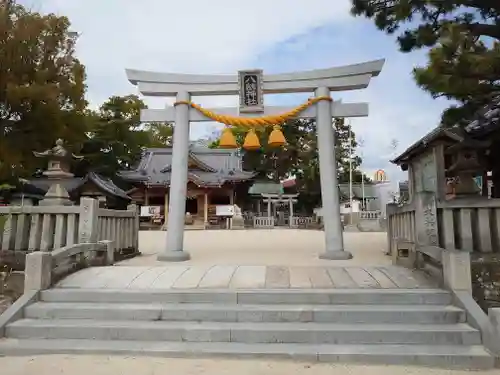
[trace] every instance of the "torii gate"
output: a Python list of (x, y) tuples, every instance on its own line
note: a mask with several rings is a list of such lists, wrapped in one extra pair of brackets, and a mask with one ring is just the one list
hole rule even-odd
[[(159, 261), (187, 261), (191, 256), (183, 249), (185, 208), (187, 186), (189, 131), (191, 121), (214, 121), (190, 105), (191, 96), (240, 95), (240, 107), (207, 109), (212, 113), (223, 115), (253, 117), (275, 115), (292, 111), (291, 107), (264, 107), (264, 94), (307, 92), (314, 92), (317, 98), (331, 97), (329, 92), (362, 89), (367, 88), (372, 77), (379, 75), (386, 60), (382, 59), (363, 63), (326, 69), (271, 75), (263, 75), (261, 70), (240, 71), (238, 75), (202, 75), (163, 73), (134, 70), (127, 70), (127, 77), (132, 84), (136, 85), (143, 96), (176, 97), (176, 105), (161, 109), (145, 109), (141, 111), (141, 122), (175, 122), (173, 140), (173, 148), (166, 250), (158, 255)], [(352, 255), (344, 249), (344, 245), (340, 211), (332, 118), (339, 117), (361, 117), (368, 116), (368, 103), (342, 103), (338, 101), (321, 100), (305, 109), (295, 117), (300, 118), (316, 118), (322, 203), (325, 235), (325, 252), (319, 255), (320, 259), (342, 260), (351, 259)], [(246, 81), (258, 90), (250, 95), (244, 90)]]

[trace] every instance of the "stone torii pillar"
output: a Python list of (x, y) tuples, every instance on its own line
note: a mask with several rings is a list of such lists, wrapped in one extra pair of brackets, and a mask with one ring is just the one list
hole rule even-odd
[[(167, 222), (167, 251), (159, 254), (158, 261), (184, 261), (190, 258), (189, 253), (183, 251), (183, 237), (187, 189), (188, 175), (189, 137), (189, 106), (186, 104), (178, 104), (175, 113), (175, 124), (173, 136), (172, 157), (172, 170), (170, 186), (170, 197), (168, 205), (169, 219)], [(190, 100), (190, 94), (185, 91), (180, 91), (176, 97), (178, 102)]]
[[(331, 91), (340, 91), (362, 89), (368, 87), (371, 78), (379, 74), (384, 64), (384, 60), (376, 60), (364, 63), (318, 70), (263, 76), (261, 70), (240, 71), (238, 75), (202, 75), (162, 73), (134, 70), (127, 70), (127, 75), (130, 82), (138, 87), (141, 94), (148, 96), (176, 97), (178, 104), (164, 109), (145, 109), (141, 111), (141, 122), (175, 122), (173, 144), (172, 171), (166, 249), (157, 258), (166, 261), (180, 261), (189, 259), (189, 254), (184, 251), (183, 244), (189, 138), (189, 121), (214, 121), (185, 103), (193, 96), (240, 95), (240, 108), (208, 108), (212, 113), (235, 116), (243, 115), (248, 117), (274, 115), (284, 113), (294, 109), (289, 107), (264, 107), (264, 94), (304, 92), (314, 93), (318, 97), (329, 97)], [(331, 117), (362, 117), (368, 115), (368, 103), (344, 103), (337, 101), (322, 100), (300, 112), (297, 118), (315, 118), (317, 122), (317, 129), (320, 169), (321, 191), (323, 206), (325, 230), (325, 252), (319, 255), (324, 259), (349, 259), (353, 256), (344, 250), (334, 149), (334, 134)]]

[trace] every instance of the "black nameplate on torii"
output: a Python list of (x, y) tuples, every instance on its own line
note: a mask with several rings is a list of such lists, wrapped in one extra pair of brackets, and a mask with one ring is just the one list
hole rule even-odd
[(247, 71), (240, 71), (238, 80), (239, 88), (240, 108), (240, 112), (263, 112), (264, 108), (263, 91), (263, 74), (262, 70), (249, 70)]

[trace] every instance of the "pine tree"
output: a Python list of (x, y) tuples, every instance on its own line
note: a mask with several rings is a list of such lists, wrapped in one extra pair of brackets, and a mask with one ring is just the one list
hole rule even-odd
[(373, 19), (377, 27), (390, 35), (402, 30), (397, 39), (402, 53), (424, 48), (430, 48), (428, 65), (413, 70), (416, 83), (434, 97), (443, 97), (457, 101), (458, 105), (453, 106), (443, 113), (443, 125), (453, 125), (469, 118), (480, 108), (490, 102), (492, 98), (500, 94), (500, 1), (480, 0), (463, 1), (459, 0), (352, 0), (351, 13)]

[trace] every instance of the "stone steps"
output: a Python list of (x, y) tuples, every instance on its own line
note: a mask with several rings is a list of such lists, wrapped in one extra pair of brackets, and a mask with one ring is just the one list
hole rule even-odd
[(481, 339), (478, 331), (465, 324), (349, 324), (321, 323), (215, 322), (132, 321), (61, 319), (42, 320), (38, 319), (22, 319), (7, 326), (6, 337), (24, 339), (29, 338), (70, 339), (74, 338), (85, 339), (110, 340), (115, 339), (149, 341), (231, 342), (252, 343), (299, 343), (322, 344), (374, 344), (378, 343), (397, 344), (462, 345), (481, 345)]
[(485, 369), (494, 367), (494, 360), (481, 345), (481, 333), (466, 323), (466, 314), (462, 309), (452, 306), (451, 294), (445, 290), (407, 289), (352, 289), (322, 290), (313, 289), (259, 290), (226, 290), (204, 289), (182, 290), (95, 290), (60, 288), (41, 292), (40, 301), (25, 308), (24, 318), (6, 325), (6, 339), (0, 340), (0, 354), (98, 354), (153, 355), (177, 357), (194, 357), (213, 356), (291, 358), (312, 361), (337, 361), (388, 364), (408, 364), (438, 366), (452, 368)]
[(156, 303), (146, 304), (88, 303), (39, 302), (27, 307), (25, 311), (25, 318), (36, 319), (92, 319), (97, 320), (184, 321), (231, 322), (305, 322), (331, 323), (338, 322), (353, 324), (369, 322), (373, 324), (405, 323), (424, 324), (465, 323), (466, 314), (463, 310), (453, 306), (427, 305), (414, 306), (402, 305), (254, 305), (236, 304), (232, 305), (220, 304), (193, 304), (189, 303), (177, 304), (160, 304)]
[(73, 354), (95, 354), (172, 357), (187, 358), (221, 357), (240, 358), (291, 359), (312, 362), (332, 362), (363, 363), (389, 365), (409, 365), (443, 367), (451, 369), (462, 369), (485, 370), (494, 368), (494, 358), (480, 346), (455, 346), (413, 345), (409, 346), (381, 344), (367, 345), (320, 345), (298, 344), (253, 344), (231, 343), (181, 342), (132, 341), (118, 340), (92, 340), (0, 339), (0, 353), (8, 355)]
[(450, 305), (452, 301), (451, 293), (437, 289), (281, 289), (277, 290), (261, 289), (257, 290), (199, 289), (168, 289), (164, 290), (134, 289), (127, 290), (119, 289), (83, 289), (61, 288), (42, 291), (41, 300), (45, 302), (84, 302), (133, 304), (134, 303), (171, 303), (180, 304), (184, 303), (233, 304), (268, 304), (334, 305)]

